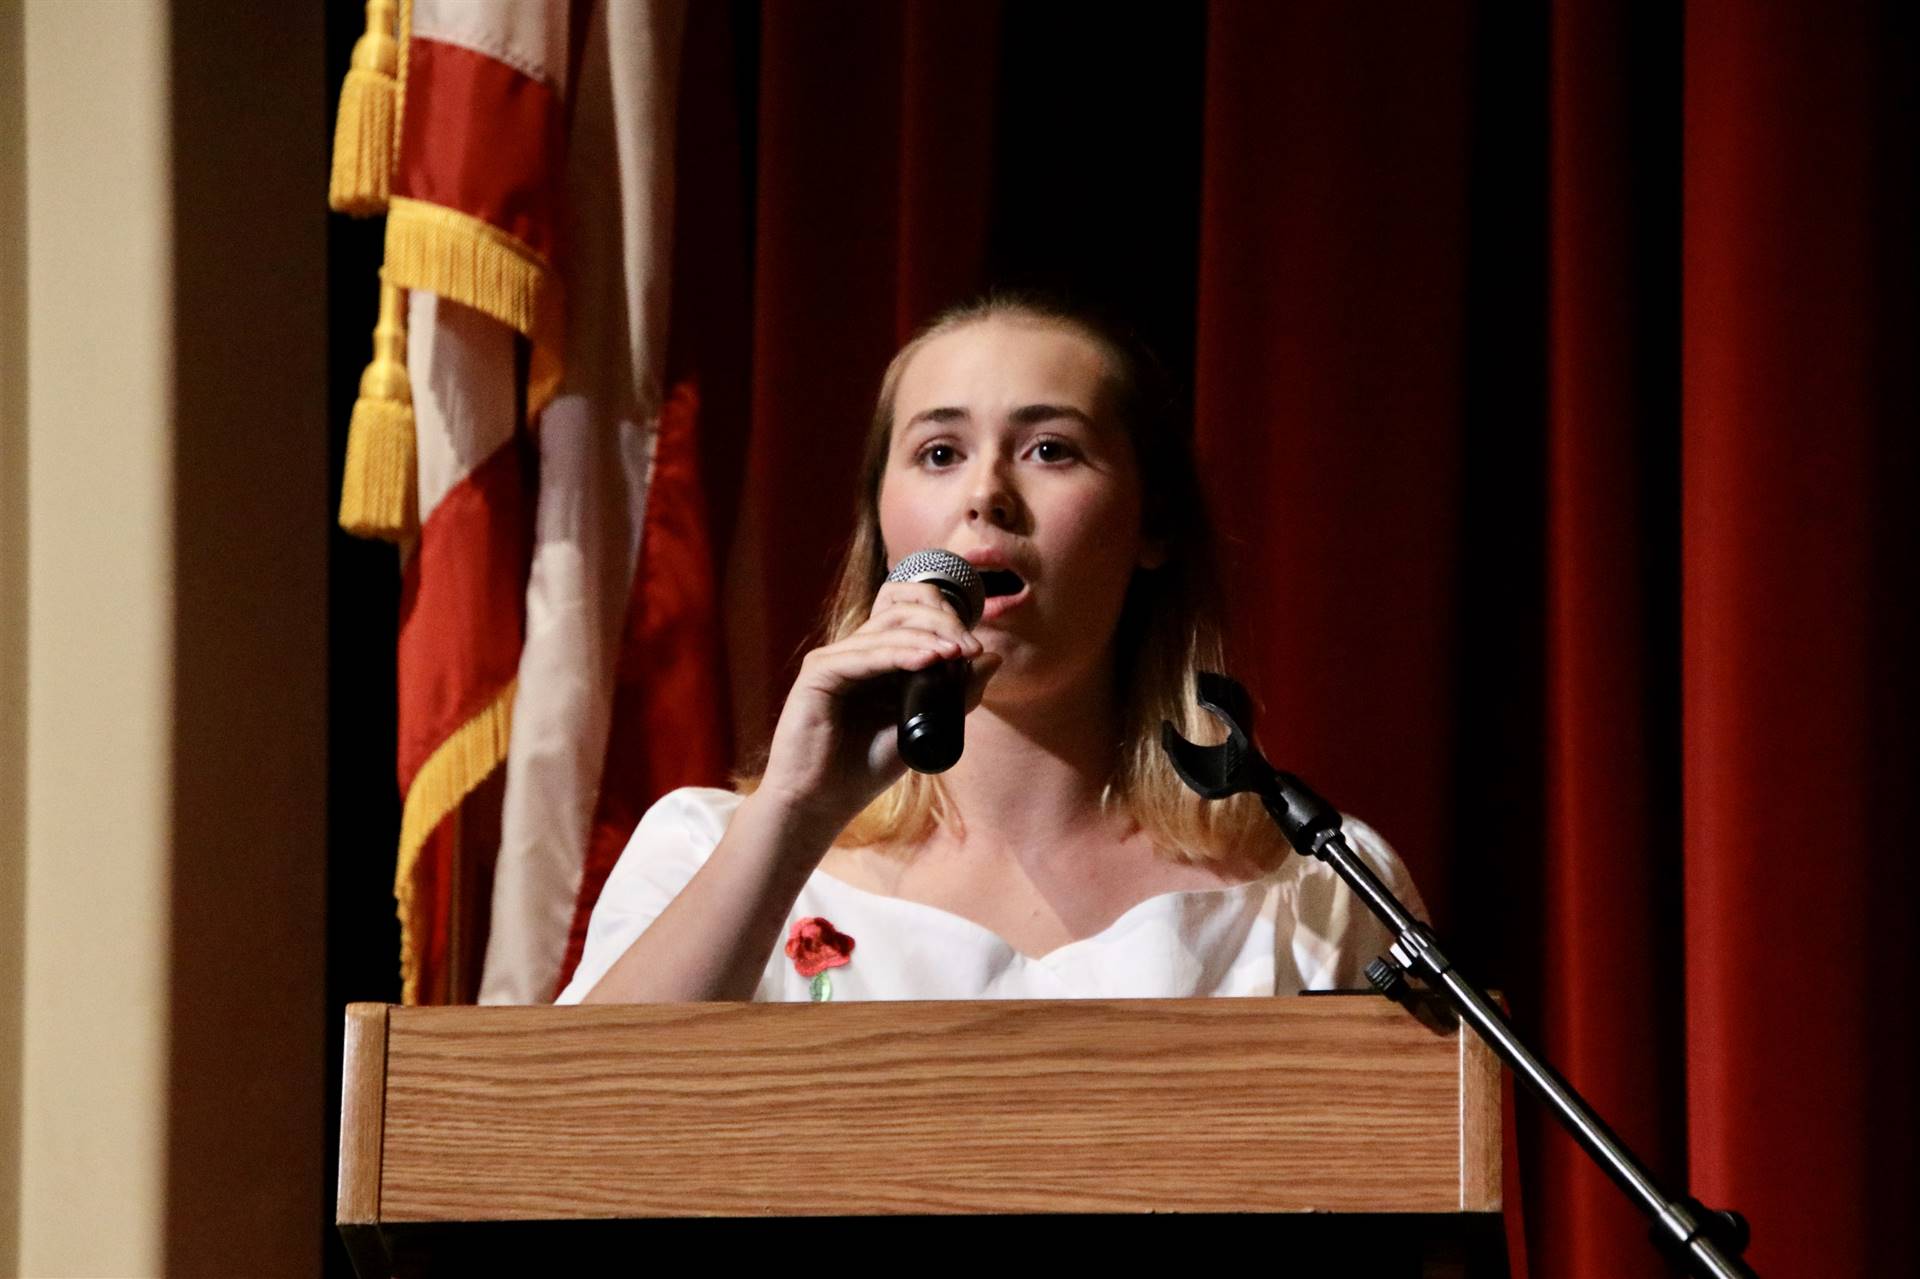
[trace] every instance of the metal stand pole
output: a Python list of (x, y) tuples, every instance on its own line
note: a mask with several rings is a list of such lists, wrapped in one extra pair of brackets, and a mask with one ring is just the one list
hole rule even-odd
[(1753, 1279), (1741, 1256), (1749, 1232), (1738, 1212), (1707, 1209), (1691, 1197), (1673, 1197), (1660, 1188), (1649, 1171), (1560, 1074), (1525, 1045), (1486, 994), (1452, 967), (1429, 927), (1415, 918), (1345, 842), (1339, 812), (1294, 776), (1274, 769), (1251, 742), (1251, 702), (1241, 685), (1222, 675), (1201, 675), (1198, 702), (1227, 726), (1230, 740), (1216, 747), (1199, 746), (1163, 723), (1162, 744), (1183, 782), (1209, 800), (1249, 790), (1256, 793), (1297, 852), (1325, 860), (1396, 937), (1388, 954), (1370, 964), (1367, 977), (1388, 997), (1403, 998), (1409, 973), (1445, 996), (1459, 1017), (1472, 1026), (1533, 1093), (1543, 1099), (1580, 1146), (1652, 1219), (1654, 1242), (1684, 1262), (1693, 1274), (1713, 1279)]

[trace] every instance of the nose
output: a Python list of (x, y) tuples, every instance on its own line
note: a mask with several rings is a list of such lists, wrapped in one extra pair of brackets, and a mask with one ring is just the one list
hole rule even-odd
[(1019, 503), (1008, 482), (1002, 468), (996, 463), (990, 463), (979, 468), (968, 498), (968, 521), (970, 525), (983, 522), (999, 528), (1012, 529), (1018, 519)]

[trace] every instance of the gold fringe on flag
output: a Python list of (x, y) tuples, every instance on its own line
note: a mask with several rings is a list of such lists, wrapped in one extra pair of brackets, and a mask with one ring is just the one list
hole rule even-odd
[(365, 32), (355, 43), (340, 97), (328, 198), (332, 210), (356, 216), (372, 216), (386, 211), (397, 145), (397, 77), (401, 50), (394, 34), (395, 0), (367, 0)]
[(515, 237), (482, 220), (448, 207), (396, 196), (390, 202), (385, 251), (386, 276), (405, 287), (431, 292), (479, 311), (532, 339), (528, 394), (529, 417), (545, 405), (557, 386), (560, 368), (561, 297), (558, 276), (546, 260)]
[(394, 889), (401, 928), (402, 999), (406, 1005), (417, 1004), (420, 996), (421, 964), (416, 948), (427, 930), (425, 920), (417, 918), (414, 879), (422, 850), (433, 831), (506, 759), (511, 721), (511, 709), (518, 681), (509, 681), (488, 706), (449, 735), (426, 760), (413, 780), (404, 801)]
[(342, 529), (355, 536), (405, 542), (414, 536), (418, 523), (415, 424), (406, 359), (407, 342), (402, 289), (383, 280), (379, 320), (373, 334), (374, 357), (364, 372), (350, 422), (338, 519)]
[(535, 337), (556, 284), (550, 265), (519, 240), (484, 221), (445, 206), (399, 197), (391, 201), (386, 240), (386, 270), (390, 278), (408, 288), (432, 292), (473, 308), (530, 337)]

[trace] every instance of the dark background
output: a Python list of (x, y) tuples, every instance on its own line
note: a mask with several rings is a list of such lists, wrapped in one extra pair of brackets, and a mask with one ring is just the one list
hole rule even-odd
[[(327, 1113), (326, 1219), (323, 1225), (325, 1274), (351, 1277), (353, 1268), (332, 1224), (337, 1183), (344, 1011), (348, 1002), (400, 1002), (399, 931), (392, 889), (401, 804), (396, 779), (395, 657), (400, 579), (398, 553), (391, 544), (349, 538), (334, 524), (328, 543), (327, 961), (326, 965)], [(384, 221), (327, 218), (329, 491), (337, 504), (350, 415), (362, 370), (371, 355), (371, 332), (377, 310)], [(366, 27), (363, 6), (337, 2), (326, 5), (327, 117), (331, 128), (353, 44)]]

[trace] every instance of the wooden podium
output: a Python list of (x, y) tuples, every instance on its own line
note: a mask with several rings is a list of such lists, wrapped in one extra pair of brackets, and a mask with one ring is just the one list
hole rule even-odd
[(592, 1268), (599, 1255), (617, 1270), (717, 1246), (731, 1260), (806, 1258), (836, 1266), (910, 1266), (947, 1252), (964, 1263), (1041, 1230), (1058, 1257), (1139, 1259), (1157, 1243), (1204, 1265), (1241, 1265), (1214, 1251), (1226, 1245), (1266, 1263), (1337, 1263), (1341, 1275), (1506, 1275), (1500, 1184), (1500, 1079), (1497, 1059), (1469, 1029), (1435, 1028), (1378, 996), (1309, 996), (1277, 999), (407, 1008), (358, 1003), (347, 1010), (337, 1223), (362, 1276)]

